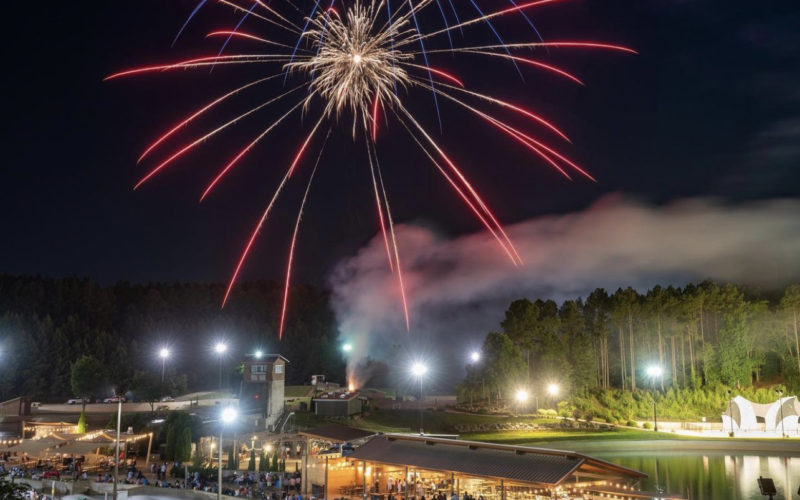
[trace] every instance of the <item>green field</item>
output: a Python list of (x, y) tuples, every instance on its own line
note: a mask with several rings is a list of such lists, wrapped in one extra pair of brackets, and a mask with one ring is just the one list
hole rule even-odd
[[(379, 432), (418, 432), (420, 424), (419, 412), (415, 410), (373, 410), (358, 418), (344, 419), (328, 419), (317, 417), (312, 414), (296, 414), (298, 425), (308, 427), (330, 423), (334, 423)], [(456, 427), (460, 425), (474, 425), (503, 423), (510, 424), (523, 422), (540, 424), (547, 422), (553, 422), (553, 420), (537, 416), (517, 416), (513, 417), (505, 416), (481, 415), (429, 410), (423, 412), (423, 426), (426, 433), (449, 434), (462, 434)]]
[[(551, 443), (554, 447), (571, 446), (563, 443), (584, 443), (588, 446), (601, 446), (604, 441), (612, 448), (623, 446), (626, 441), (652, 441), (657, 440), (676, 443), (675, 445), (697, 442), (697, 438), (678, 435), (672, 433), (622, 427), (618, 427), (613, 430), (577, 429), (505, 430), (482, 432), (458, 432), (456, 425), (472, 425), (521, 422), (542, 424), (547, 422), (552, 423), (552, 419), (530, 416), (515, 417), (468, 414), (439, 411), (424, 411), (424, 428), (426, 433), (443, 434), (458, 434), (461, 439), (512, 445), (547, 446)], [(297, 412), (296, 423), (299, 427), (307, 428), (334, 423), (376, 432), (417, 432), (419, 428), (419, 412), (414, 410), (382, 410), (371, 412), (359, 418), (345, 419), (331, 419), (321, 418), (306, 412)], [(752, 446), (758, 443), (785, 442), (779, 438), (769, 439), (735, 438), (702, 438), (703, 443), (711, 441), (737, 446), (737, 443), (749, 443), (741, 446)]]
[(548, 430), (536, 431), (512, 431), (481, 433), (470, 433), (460, 435), (462, 439), (513, 445), (535, 445), (546, 442), (569, 441), (595, 441), (618, 440), (666, 440), (685, 439), (684, 437), (667, 433), (628, 429), (619, 429), (611, 431), (575, 430), (553, 431)]
[(313, 396), (314, 392), (314, 387), (302, 385), (298, 386), (291, 386), (287, 385), (284, 389), (284, 398), (296, 398), (309, 397)]

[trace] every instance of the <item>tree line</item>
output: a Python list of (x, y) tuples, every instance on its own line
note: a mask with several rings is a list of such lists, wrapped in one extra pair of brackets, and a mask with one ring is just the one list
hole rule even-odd
[[(674, 390), (728, 387), (740, 388), (767, 383), (781, 383), (793, 391), (800, 389), (800, 338), (797, 331), (800, 318), (800, 284), (790, 285), (777, 294), (760, 293), (737, 285), (705, 282), (682, 287), (658, 286), (641, 293), (629, 287), (610, 292), (597, 288), (585, 298), (564, 301), (519, 299), (511, 303), (500, 325), (501, 331), (489, 333), (484, 341), (482, 362), (468, 367), (466, 378), (459, 388), (462, 399), (506, 397), (523, 384), (543, 395), (548, 384), (557, 384), (565, 391), (577, 392), (588, 389), (613, 389), (630, 392), (640, 389)], [(648, 367), (659, 366), (664, 371), (661, 376), (648, 376)]]
[(189, 390), (216, 390), (219, 384), (217, 357), (211, 348), (216, 339), (225, 339), (229, 345), (227, 356), (223, 359), (224, 389), (238, 390), (238, 366), (244, 355), (260, 348), (265, 352), (280, 353), (291, 361), (287, 369), (287, 383), (306, 383), (314, 373), (325, 373), (334, 378), (344, 372), (344, 364), (336, 346), (337, 328), (327, 291), (299, 284), (291, 289), (290, 308), (282, 343), (277, 340), (277, 322), (282, 295), (282, 284), (271, 281), (245, 282), (235, 290), (226, 308), (220, 309), (225, 284), (187, 283), (162, 283), (138, 284), (123, 282), (105, 286), (84, 278), (49, 278), (0, 274), (0, 401), (22, 395), (45, 401), (62, 401), (73, 394), (72, 365), (83, 356), (90, 356), (102, 363), (103, 381), (96, 397), (110, 397), (115, 387), (130, 387), (132, 382), (142, 385), (155, 378), (160, 382), (162, 366), (158, 353), (163, 344), (170, 345), (171, 355), (164, 365), (168, 383)]

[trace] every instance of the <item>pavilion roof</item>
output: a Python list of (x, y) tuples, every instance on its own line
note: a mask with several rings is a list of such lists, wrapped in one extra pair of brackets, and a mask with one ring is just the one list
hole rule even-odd
[(366, 438), (375, 434), (374, 432), (367, 431), (340, 425), (333, 424), (322, 426), (298, 432), (299, 435), (311, 438), (338, 443), (343, 443)]
[(516, 483), (538, 485), (558, 485), (577, 472), (597, 477), (602, 476), (632, 478), (648, 477), (641, 472), (578, 453), (567, 451), (518, 446), (511, 446), (469, 441), (394, 434), (386, 434), (374, 438), (356, 450), (349, 458), (387, 464), (492, 478)]

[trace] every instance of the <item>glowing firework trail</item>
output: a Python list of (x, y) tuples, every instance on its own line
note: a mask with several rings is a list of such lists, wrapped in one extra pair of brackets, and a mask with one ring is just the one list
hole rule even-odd
[(207, 196), (225, 175), (259, 142), (269, 133), (278, 126), (281, 122), (302, 105), (304, 104), (305, 100), (298, 103), (283, 115), (275, 121), (235, 156), (218, 174), (207, 187), (201, 196), (201, 201), (205, 199)]
[[(513, 12), (521, 12), (525, 9), (531, 8), (542, 5), (556, 2), (560, 0), (539, 0), (537, 1), (529, 2), (491, 13), (487, 15), (482, 14), (478, 17), (444, 29), (424, 34), (420, 34), (420, 39), (426, 39), (458, 28), (459, 29), (476, 24), (482, 23), (486, 23), (492, 19)], [(502, 47), (506, 46), (511, 47), (511, 45), (506, 45), (501, 40)]]
[(321, 147), (304, 193), (298, 213), (291, 241), (287, 265), (281, 314), (279, 329), (279, 339), (282, 339), (284, 328), (288, 302), (294, 253), (301, 220), (310, 190), (313, 181), (326, 144), (330, 135), (330, 130), (329, 130)]
[[(540, 41), (544, 41), (543, 37), (532, 21), (524, 11), (525, 10), (519, 10), (519, 12), (523, 18), (529, 25), (537, 36)], [(519, 8), (519, 4), (518, 4), (513, 0), (509, 0), (509, 3), (516, 8)]]
[[(445, 84), (440, 84), (440, 86), (450, 88), (506, 108), (514, 111), (531, 119), (547, 128), (559, 136), (566, 141), (571, 142), (568, 136), (553, 124), (549, 121), (538, 115), (528, 110), (499, 99), (492, 97), (488, 95), (472, 91), (462, 88), (455, 87)], [(424, 82), (419, 83), (424, 85)]]
[[(484, 21), (493, 33), (503, 47), (507, 46), (499, 33), (495, 28), (490, 20), (490, 17), (486, 16), (475, 1), (476, 0), (469, 0)], [(524, 80), (522, 72), (516, 62), (512, 59), (513, 64), (520, 77)], [(508, 48), (503, 48), (510, 57), (511, 54)], [(449, 37), (449, 32), (452, 28), (446, 28), (445, 31)]]
[[(517, 50), (550, 49), (584, 49), (636, 53), (624, 46), (594, 41), (543, 41), (527, 13), (532, 9), (567, 0), (509, 1), (510, 6), (484, 13), (477, 0), (459, 3), (479, 13), (460, 17), (456, 2), (447, 0), (456, 22), (450, 25), (441, 0), (374, 0), (352, 0), (337, 11), (332, 0), (326, 9), (322, 5), (326, 0), (306, 0), (302, 10), (291, 0), (269, 5), (265, 0), (200, 0), (179, 30), (176, 41), (204, 5), (216, 4), (232, 8), (243, 15), (232, 30), (214, 30), (206, 38), (226, 37), (218, 54), (129, 69), (109, 75), (107, 79), (225, 65), (278, 65), (272, 75), (249, 81), (208, 102), (172, 126), (144, 149), (138, 161), (145, 161), (170, 140), (215, 109), (257, 86), (266, 86), (278, 76), (296, 79), (297, 85), (288, 90), (270, 90), (272, 96), (168, 153), (137, 182), (136, 188), (185, 155), (241, 120), (253, 120), (258, 112), (304, 88), (306, 96), (290, 104), (260, 127), (261, 133), (248, 141), (217, 173), (201, 194), (201, 201), (261, 142), (295, 113), (320, 115), (304, 138), (242, 250), (224, 294), (223, 306), (227, 303), (249, 255), (277, 201), (312, 144), (323, 121), (330, 127), (320, 148), (301, 202), (289, 248), (279, 331), (283, 336), (288, 315), (288, 296), (299, 228), (311, 187), (326, 144), (342, 119), (353, 120), (350, 132), (354, 140), (364, 136), (377, 216), (391, 272), (396, 273), (406, 328), (410, 329), (409, 305), (400, 260), (400, 252), (377, 149), (380, 114), (387, 124), (383, 135), (390, 134), (391, 120), (399, 122), (457, 195), (492, 236), (514, 265), (521, 265), (523, 261), (497, 217), (462, 170), (407, 105), (418, 94), (431, 92), (440, 129), (442, 128), (440, 103), (461, 107), (532, 153), (531, 157), (568, 177), (572, 170), (594, 181), (586, 170), (528, 130), (530, 126), (568, 141), (568, 135), (550, 120), (524, 106), (467, 88), (459, 77), (437, 64), (438, 55), (481, 57), (511, 61), (522, 75), (522, 69), (542, 70), (575, 83), (584, 84), (579, 77), (552, 63), (516, 54)], [(492, 21), (508, 14), (518, 14), (536, 32), (537, 42), (505, 43)], [(482, 45), (456, 44), (450, 32), (457, 29), (464, 35), (469, 27), (486, 25), (500, 43)], [(261, 50), (222, 55), (233, 40), (260, 46)], [(445, 27), (423, 32), (424, 16), (435, 9)], [(524, 126), (511, 126), (505, 114), (527, 118)], [(253, 32), (252, 22), (277, 32), (271, 33)], [(296, 22), (278, 11), (286, 8), (301, 18)], [(496, 106), (498, 115), (484, 111), (483, 106)], [(443, 36), (447, 35), (447, 48), (442, 48)]]
[(378, 123), (378, 115), (380, 100), (377, 95), (374, 100), (374, 103), (372, 115), (372, 123), (373, 121), (372, 134), (373, 142), (377, 141)]
[[(457, 52), (469, 52), (479, 50), (506, 48), (529, 48), (534, 49), (539, 47), (546, 48), (579, 48), (600, 49), (616, 51), (632, 54), (638, 54), (638, 52), (627, 47), (616, 45), (593, 42), (571, 41), (558, 41), (556, 42), (545, 42), (517, 43), (502, 45), (490, 45), (463, 47), (454, 50)], [(429, 50), (428, 53), (433, 54), (447, 52), (452, 52), (448, 49)]]
[(198, 110), (165, 133), (149, 146), (145, 150), (140, 156), (136, 163), (141, 162), (148, 154), (176, 132), (218, 104), (239, 93), (251, 87), (275, 78), (280, 75), (273, 75), (273, 76), (257, 80), (237, 88), (218, 98)]
[(298, 90), (302, 86), (298, 86), (282, 94), (259, 105), (223, 124), (180, 149), (157, 166), (137, 182), (133, 189), (137, 189), (143, 184), (167, 166), (193, 148), (230, 126), (288, 95)]
[[(238, 30), (248, 17), (258, 5), (258, 2), (254, 2), (248, 12), (247, 12), (241, 17), (239, 21), (223, 43), (218, 52), (217, 56), (221, 56), (231, 40)], [(214, 67), (212, 64), (211, 71), (213, 71)]]
[(502, 238), (470, 198), (464, 191), (452, 178), (447, 172), (436, 160), (426, 147), (420, 141), (414, 134), (403, 119), (399, 117), (397, 118), (415, 142), (431, 161), (454, 190), (462, 199), (479, 220), (496, 240), (499, 245), (508, 256), (511, 261), (515, 263), (515, 258)]
[(516, 56), (485, 51), (479, 51), (477, 50), (473, 51), (463, 50), (460, 52), (503, 58), (521, 62), (544, 69), (573, 81), (581, 85), (585, 84), (578, 78), (570, 73), (559, 68), (533, 59)]
[(522, 264), (522, 260), (510, 239), (501, 225), (493, 213), (481, 198), (470, 182), (466, 178), (459, 168), (455, 165), (440, 147), (411, 114), (403, 107), (399, 107), (402, 112), (436, 151), (458, 178), (474, 200), (493, 224), (496, 230), (500, 233), (513, 254), (512, 262), (516, 265)]
[[(369, 162), (370, 170), (373, 186), (379, 223), (387, 254), (390, 271), (394, 271), (393, 257), (390, 249), (382, 205), (381, 195), (378, 190), (378, 186), (376, 178), (374, 166), (370, 155)], [(367, 149), (369, 155), (369, 146), (368, 144)], [(376, 98), (376, 104), (379, 102)]]
[(171, 47), (175, 45), (183, 32), (188, 25), (194, 17), (208, 0), (200, 0), (200, 1), (193, 10), (190, 14), (177, 33), (173, 41)]
[[(223, 307), (227, 302), (244, 264), (254, 243), (273, 208), (276, 201), (290, 177), (295, 166), (301, 155), (303, 150), (301, 149), (290, 167), (287, 171), (262, 215), (250, 236), (237, 264), (227, 287), (225, 295), (223, 299)], [(315, 132), (322, 120), (321, 118), (314, 129)]]
[[(410, 331), (410, 319), (402, 271), (397, 243), (391, 211), (382, 176), (381, 170), (377, 158), (377, 154), (373, 155), (374, 151), (371, 152), (369, 143), (367, 143), (367, 150), (370, 166), (377, 171), (379, 182), (388, 220), (393, 250), (394, 250), (394, 263), (397, 273), (399, 287), (407, 331)], [(371, 166), (374, 158), (375, 166)]]
[(207, 38), (218, 36), (233, 36), (241, 38), (260, 42), (265, 44), (288, 48), (292, 48), (291, 46), (284, 44), (271, 41), (251, 34), (238, 31), (219, 30), (217, 31), (211, 32), (206, 35), (206, 39)]

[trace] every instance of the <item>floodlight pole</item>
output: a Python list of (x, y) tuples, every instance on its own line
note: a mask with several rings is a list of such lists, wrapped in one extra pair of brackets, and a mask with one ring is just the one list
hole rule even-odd
[(220, 422), (219, 446), (218, 453), (218, 485), (217, 500), (221, 500), (222, 482), (222, 449), (223, 427), (222, 422)]
[(420, 428), (420, 434), (422, 435), (424, 434), (423, 417), (424, 419), (423, 404), (424, 400), (423, 399), (423, 388), (422, 377), (420, 374), (419, 379), (419, 400), (420, 406), (419, 410)]
[(118, 402), (117, 423), (116, 432), (115, 461), (113, 490), (112, 494), (113, 496), (113, 500), (117, 500), (118, 486), (119, 461), (120, 457), (120, 439), (121, 419), (122, 401), (121, 396), (117, 396), (118, 398)]
[(784, 427), (784, 417), (783, 412), (782, 395), (783, 391), (779, 389), (775, 392), (777, 392), (779, 396), (779, 405), (781, 420), (781, 428), (782, 438), (786, 438), (786, 435)]
[(733, 420), (732, 405), (732, 391), (730, 390), (728, 391), (729, 397), (729, 410), (731, 426), (730, 434), (732, 438), (734, 434)]
[(654, 417), (654, 432), (658, 432), (657, 408), (657, 406), (656, 395), (654, 392), (653, 397)]

